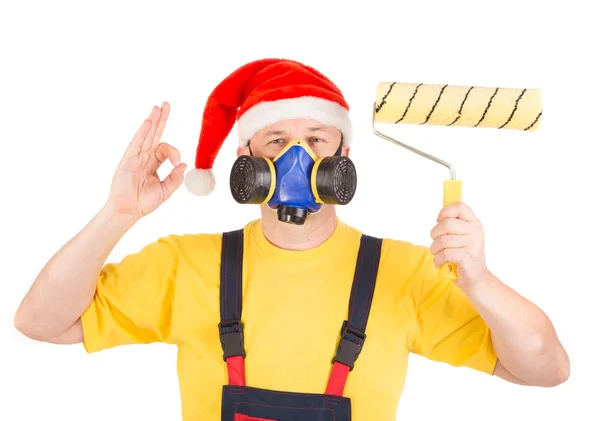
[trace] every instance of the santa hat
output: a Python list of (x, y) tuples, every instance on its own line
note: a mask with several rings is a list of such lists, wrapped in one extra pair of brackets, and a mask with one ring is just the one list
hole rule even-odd
[(352, 140), (352, 127), (349, 116), (349, 107), (339, 89), (331, 81), (318, 71), (299, 62), (274, 58), (259, 60), (246, 64), (229, 75), (211, 93), (205, 106), (196, 154), (195, 167), (186, 174), (185, 185), (190, 192), (200, 196), (208, 195), (214, 190), (215, 182), (212, 166), (218, 153), (236, 121), (238, 125), (238, 141), (240, 146), (246, 146), (253, 135), (258, 131), (276, 122), (288, 119), (312, 119), (324, 124), (338, 128), (343, 134), (344, 144), (348, 145)]

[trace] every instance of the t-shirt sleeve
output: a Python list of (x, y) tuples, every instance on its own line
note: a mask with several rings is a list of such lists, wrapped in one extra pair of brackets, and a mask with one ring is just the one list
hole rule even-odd
[(490, 374), (494, 371), (497, 360), (497, 356), (494, 350), (489, 328), (464, 293), (454, 284), (453, 280), (443, 277), (433, 263), (433, 258), (429, 252), (425, 260), (425, 265), (416, 313), (418, 330), (412, 352), (434, 361), (442, 362), (459, 367), (467, 367)]
[(178, 255), (174, 247), (169, 242), (169, 237), (164, 237), (143, 247), (140, 251), (126, 256), (119, 263), (108, 263), (102, 268), (97, 281), (97, 288), (91, 304), (81, 317), (84, 337), (83, 345), (88, 353), (128, 344), (173, 343), (172, 313), (177, 279)]

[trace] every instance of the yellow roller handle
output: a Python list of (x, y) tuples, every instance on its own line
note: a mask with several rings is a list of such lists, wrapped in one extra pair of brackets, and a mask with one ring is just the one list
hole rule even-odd
[[(449, 204), (458, 202), (462, 201), (462, 180), (444, 180), (444, 201), (443, 205), (445, 206)], [(457, 275), (456, 265), (452, 263), (445, 263), (441, 268), (441, 274), (444, 276), (454, 280), (458, 279), (458, 273)]]

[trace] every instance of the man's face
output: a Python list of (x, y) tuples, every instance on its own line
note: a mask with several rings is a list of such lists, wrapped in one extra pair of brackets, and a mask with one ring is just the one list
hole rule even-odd
[[(311, 148), (317, 157), (333, 156), (337, 150), (342, 139), (341, 133), (337, 128), (330, 126), (326, 126), (316, 121), (309, 119), (295, 119), (281, 121), (267, 127), (256, 133), (250, 141), (250, 147), (254, 156), (259, 156), (273, 159), (290, 141), (297, 140), (304, 140)], [(238, 148), (238, 156), (250, 154), (248, 146)], [(349, 150), (348, 146), (343, 146), (341, 154), (347, 157)]]

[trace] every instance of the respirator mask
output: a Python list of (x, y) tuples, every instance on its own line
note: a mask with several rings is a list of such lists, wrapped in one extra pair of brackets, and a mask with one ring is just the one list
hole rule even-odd
[(349, 158), (341, 155), (341, 145), (333, 156), (318, 158), (307, 143), (301, 140), (293, 140), (272, 159), (261, 157), (242, 155), (234, 162), (230, 175), (230, 187), (233, 198), (240, 204), (266, 204), (278, 213), (278, 221), (300, 225), (304, 224), (308, 216), (317, 212), (326, 204), (345, 205), (352, 201), (356, 188), (357, 179), (355, 166)]

